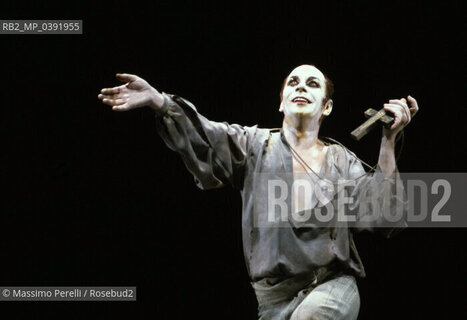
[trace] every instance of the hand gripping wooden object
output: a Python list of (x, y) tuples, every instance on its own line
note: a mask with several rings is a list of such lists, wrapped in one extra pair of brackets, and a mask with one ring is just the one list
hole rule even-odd
[(384, 109), (377, 111), (371, 108), (370, 108), (365, 111), (365, 117), (369, 119), (353, 131), (351, 132), (351, 136), (358, 141), (375, 127), (378, 123), (382, 123), (384, 126), (388, 127), (393, 124), (394, 118), (387, 113)]

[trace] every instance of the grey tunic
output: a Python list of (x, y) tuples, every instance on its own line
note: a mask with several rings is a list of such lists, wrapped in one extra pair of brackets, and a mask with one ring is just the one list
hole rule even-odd
[[(169, 148), (180, 154), (187, 168), (194, 176), (196, 185), (200, 188), (206, 190), (230, 185), (241, 192), (243, 204), (242, 209), (242, 233), (244, 256), (251, 281), (272, 277), (289, 277), (311, 272), (320, 267), (337, 264), (342, 271), (361, 277), (365, 276), (364, 268), (355, 246), (353, 238), (354, 233), (363, 229), (380, 231), (388, 237), (395, 230), (405, 226), (405, 222), (397, 222), (389, 228), (375, 228), (383, 225), (381, 220), (363, 225), (358, 228), (343, 227), (315, 228), (295, 222), (290, 222), (288, 226), (257, 226), (254, 221), (255, 217), (254, 210), (265, 210), (265, 200), (258, 196), (258, 180), (262, 173), (292, 173), (292, 152), (281, 130), (267, 129), (210, 121), (198, 113), (195, 107), (190, 102), (175, 95), (163, 94), (165, 102), (161, 109), (156, 112), (156, 120), (158, 133)], [(394, 179), (385, 178), (379, 170), (367, 176), (361, 164), (354, 154), (339, 145), (330, 145), (319, 175), (331, 181), (341, 178), (358, 180), (352, 194), (356, 200), (349, 208), (357, 213), (360, 218), (377, 208), (369, 206), (359, 206), (360, 202), (372, 197), (378, 199), (378, 206), (405, 210), (406, 204), (402, 198), (395, 195), (394, 190), (398, 175), (397, 170), (393, 175)]]

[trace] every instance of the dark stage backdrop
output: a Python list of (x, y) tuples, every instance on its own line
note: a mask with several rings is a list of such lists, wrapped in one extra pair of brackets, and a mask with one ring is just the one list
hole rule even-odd
[[(465, 15), (459, 2), (392, 2), (388, 5), (380, 1), (338, 2), (319, 1), (242, 4), (218, 1), (168, 2), (154, 1), (150, 4), (134, 1), (87, 5), (78, 2), (55, 5), (39, 2), (26, 5), (16, 1), (1, 2), (1, 19), (83, 19), (84, 35), (0, 35), (1, 56), (0, 161), (1, 200), (0, 209), (0, 284), (14, 286), (138, 286), (138, 302), (1, 303), (0, 318), (11, 320), (15, 314), (25, 318), (138, 319), (256, 319), (256, 301), (249, 283), (241, 248), (241, 197), (230, 188), (205, 192), (198, 190), (178, 155), (168, 150), (156, 133), (153, 111), (145, 109), (116, 114), (96, 98), (101, 88), (117, 85), (115, 72), (137, 73), (158, 89), (190, 99), (208, 119), (265, 127), (280, 127), (279, 92), (283, 78), (298, 64), (314, 63), (334, 80), (336, 87), (334, 112), (323, 124), (322, 134), (339, 140), (371, 164), (377, 161), (380, 132), (373, 132), (356, 144), (348, 134), (364, 120), (363, 112), (367, 107), (379, 108), (389, 99), (412, 95), (418, 99), (420, 112), (406, 130), (404, 150), (398, 164), (401, 172), (465, 172), (465, 98), (464, 37), (460, 27)], [(357, 242), (368, 276), (358, 282), (362, 301), (359, 319), (459, 319), (465, 316), (465, 229), (410, 229), (388, 241), (366, 233), (358, 237)]]

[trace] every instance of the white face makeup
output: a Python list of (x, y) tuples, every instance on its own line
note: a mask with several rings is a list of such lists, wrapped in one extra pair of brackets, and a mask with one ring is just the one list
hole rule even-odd
[(307, 65), (302, 65), (293, 70), (288, 77), (282, 94), (282, 102), (279, 110), (284, 113), (285, 117), (291, 116), (310, 117), (321, 117), (321, 114), (328, 115), (331, 111), (323, 109), (323, 100), (325, 97), (325, 79), (324, 75), (320, 70), (313, 66)]

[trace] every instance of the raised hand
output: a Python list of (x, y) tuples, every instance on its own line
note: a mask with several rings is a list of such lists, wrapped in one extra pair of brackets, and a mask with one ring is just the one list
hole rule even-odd
[(112, 107), (112, 110), (119, 111), (126, 111), (141, 107), (148, 106), (157, 110), (163, 105), (163, 96), (147, 82), (143, 79), (135, 75), (129, 74), (116, 74), (117, 79), (126, 83), (123, 85), (111, 88), (106, 88), (102, 89), (98, 97), (104, 103)]
[[(406, 98), (389, 100), (389, 103), (384, 104), (384, 109), (390, 112), (394, 117), (394, 122), (390, 128), (384, 128), (384, 136), (392, 138), (407, 125), (409, 124), (414, 115), (418, 112), (419, 108), (417, 102), (414, 98), (409, 95), (406, 100)], [(407, 99), (410, 104), (410, 108), (407, 103)]]

